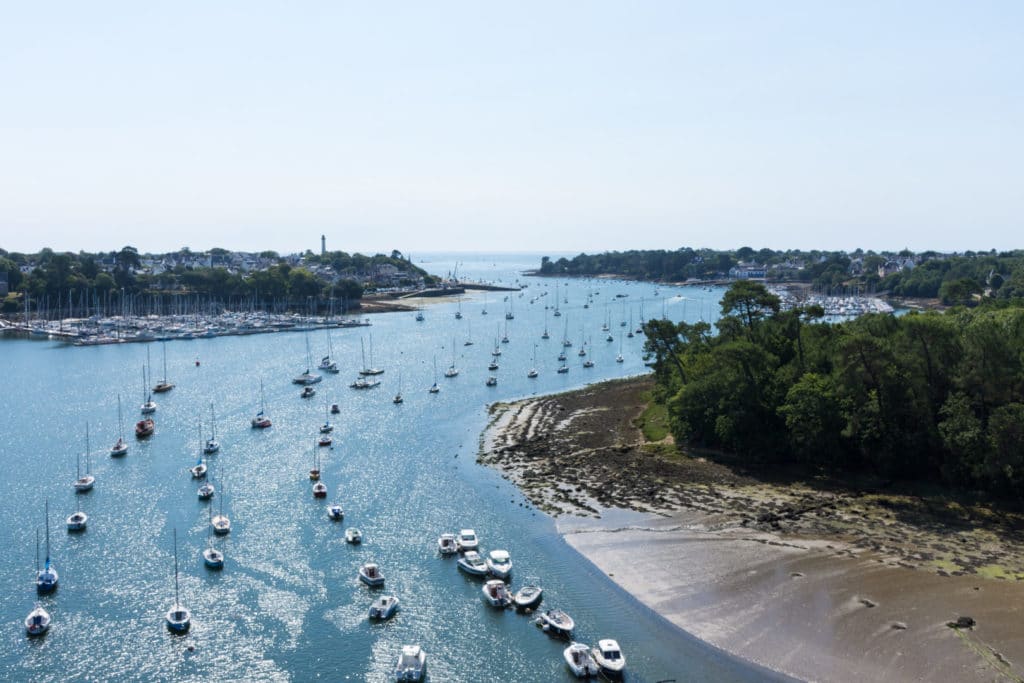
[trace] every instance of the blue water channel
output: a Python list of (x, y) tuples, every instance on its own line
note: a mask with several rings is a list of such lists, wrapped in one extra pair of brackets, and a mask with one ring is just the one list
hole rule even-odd
[[(489, 404), (645, 372), (641, 335), (622, 341), (623, 364), (616, 363), (622, 321), (657, 315), (694, 320), (715, 316), (720, 291), (647, 285), (614, 281), (559, 281), (561, 319), (552, 317), (556, 280), (524, 277), (518, 271), (539, 264), (539, 256), (428, 256), (423, 266), (441, 275), (459, 266), (459, 275), (527, 285), (522, 294), (477, 293), (425, 307), (422, 323), (406, 312), (373, 315), (371, 327), (333, 330), (329, 336), (342, 373), (324, 376), (315, 398), (302, 400), (291, 378), (305, 369), (307, 338), (315, 360), (327, 350), (328, 332), (319, 331), (76, 348), (49, 341), (0, 340), (0, 463), (4, 474), (0, 502), (2, 629), (0, 680), (388, 680), (402, 644), (420, 644), (428, 654), (429, 681), (572, 681), (561, 655), (565, 643), (548, 637), (520, 613), (495, 611), (482, 602), (480, 584), (435, 551), (438, 534), (470, 526), (480, 534), (482, 550), (509, 549), (514, 562), (513, 588), (529, 576), (541, 577), (545, 606), (563, 608), (577, 620), (576, 640), (618, 639), (629, 660), (629, 680), (761, 680), (766, 674), (701, 644), (631, 598), (561, 540), (551, 519), (532, 508), (518, 490), (475, 459)], [(156, 434), (116, 460), (106, 454), (118, 433), (117, 396), (122, 395), (126, 435), (138, 418), (147, 346), (158, 378), (165, 347), (172, 392), (157, 396)], [(208, 459), (217, 493), (212, 502), (201, 502), (187, 470), (199, 455), (199, 421), (208, 432), (211, 402), (215, 407), (221, 451)], [(400, 613), (386, 624), (369, 623), (366, 614), (375, 594), (357, 581), (357, 567), (368, 560), (381, 564), (388, 592), (401, 598)], [(50, 503), (51, 554), (62, 579), (56, 593), (37, 599), (34, 588), (36, 530), (43, 528), (45, 499)], [(333, 447), (320, 449), (327, 501), (312, 498), (309, 477), (313, 446), (328, 403), (339, 403)], [(192, 630), (183, 637), (169, 634), (162, 620), (174, 597), (172, 537), (177, 529), (182, 602), (193, 610)], [(385, 369), (380, 388), (360, 392), (349, 388), (372, 336), (374, 363)], [(84, 452), (86, 422), (91, 432), (90, 466), (98, 481), (92, 492), (75, 496), (76, 456)], [(27, 639), (22, 621), (38, 599), (51, 612), (55, 624), (44, 638)], [(232, 533), (211, 541), (208, 522), (210, 505), (232, 517)], [(261, 379), (273, 428), (253, 431), (248, 422), (258, 408)], [(204, 569), (200, 553), (210, 541), (226, 553), (224, 570)], [(63, 523), (78, 503), (90, 518), (87, 532), (71, 536)], [(571, 340), (568, 374), (555, 374), (566, 319)], [(584, 369), (576, 352), (582, 339), (592, 340), (593, 368)], [(487, 371), (495, 340), (506, 332), (510, 343), (500, 344), (499, 371)], [(341, 501), (346, 520), (334, 524), (326, 517), (326, 502)], [(346, 545), (342, 532), (351, 525), (364, 530), (362, 546)], [(458, 378), (439, 376), (452, 361), (453, 341)], [(599, 327), (609, 317), (615, 339), (608, 343)], [(527, 379), (536, 343), (539, 378)], [(441, 392), (430, 395), (436, 357)], [(400, 374), (405, 403), (393, 405)], [(498, 386), (484, 386), (489, 374), (498, 376)], [(546, 322), (551, 339), (540, 339)]]

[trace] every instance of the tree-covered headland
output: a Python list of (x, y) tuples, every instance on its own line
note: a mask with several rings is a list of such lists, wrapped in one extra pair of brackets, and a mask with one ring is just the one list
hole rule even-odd
[(653, 320), (645, 324), (646, 350), (652, 355), (657, 385), (657, 400), (665, 402), (676, 443), (722, 449), (761, 463), (795, 463), (831, 474), (864, 472), (888, 478), (938, 481), (953, 487), (981, 490), (1019, 500), (1024, 499), (1024, 306), (994, 304), (904, 315), (870, 314), (842, 324), (822, 322), (820, 307), (781, 309), (779, 299), (761, 283), (737, 280), (725, 293), (715, 331), (709, 324)]

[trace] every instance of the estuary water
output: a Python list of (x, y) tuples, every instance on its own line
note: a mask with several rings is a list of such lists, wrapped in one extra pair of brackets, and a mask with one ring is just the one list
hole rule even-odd
[[(694, 320), (716, 316), (721, 291), (608, 281), (567, 281), (524, 277), (518, 271), (539, 265), (539, 256), (428, 255), (421, 264), (432, 271), (526, 285), (522, 293), (478, 293), (425, 306), (421, 323), (410, 313), (378, 314), (366, 328), (78, 348), (44, 340), (0, 340), (0, 463), (4, 474), (0, 499), (2, 639), (0, 680), (388, 680), (402, 644), (420, 644), (428, 654), (428, 681), (573, 681), (561, 657), (565, 644), (546, 635), (525, 615), (492, 609), (481, 600), (481, 580), (468, 577), (435, 551), (439, 533), (474, 527), (484, 550), (507, 549), (514, 560), (513, 589), (529, 577), (540, 577), (546, 607), (561, 607), (577, 620), (576, 639), (592, 644), (605, 636), (617, 639), (628, 657), (629, 681), (762, 680), (768, 674), (725, 656), (687, 635), (632, 599), (562, 541), (551, 519), (531, 507), (517, 489), (474, 461), (490, 403), (576, 388), (590, 382), (643, 373), (642, 335), (625, 339), (623, 321), (638, 327), (641, 313)], [(164, 348), (173, 392), (157, 395), (156, 434), (145, 442), (130, 437), (143, 397), (141, 373), (149, 349), (155, 378), (161, 377)], [(213, 403), (221, 451), (207, 459), (217, 492), (212, 502), (199, 501), (187, 468), (196, 462)], [(61, 577), (57, 592), (38, 598), (34, 592), (35, 533), (44, 527), (44, 501), (49, 499), (51, 555)], [(307, 339), (315, 362), (327, 352), (328, 334), (342, 372), (324, 377), (314, 398), (302, 400), (291, 378), (306, 369)], [(172, 533), (177, 530), (181, 600), (194, 613), (190, 633), (172, 636), (162, 621), (174, 598)], [(379, 388), (361, 391), (349, 388), (372, 338), (373, 363), (385, 369)], [(53, 614), (53, 627), (44, 638), (27, 639), (21, 622), (37, 600)], [(89, 464), (97, 482), (93, 492), (75, 495), (76, 456), (84, 453), (86, 422), (91, 435)], [(369, 623), (366, 609), (380, 592), (398, 595), (402, 608), (389, 623)], [(357, 580), (357, 567), (368, 560), (378, 562), (387, 580), (383, 591), (371, 591)], [(339, 403), (331, 449), (313, 447), (328, 403)], [(120, 460), (106, 454), (118, 435), (117, 397), (120, 393), (130, 451)], [(328, 493), (326, 501), (313, 499), (308, 476), (317, 449)], [(204, 569), (200, 552), (211, 542), (227, 554), (223, 571)], [(78, 504), (90, 516), (87, 532), (69, 535), (63, 522)], [(273, 428), (254, 431), (248, 423), (259, 407), (261, 379)], [(232, 518), (231, 534), (210, 539), (209, 507)], [(555, 373), (565, 331), (575, 344), (568, 351), (568, 374)], [(346, 545), (343, 531), (353, 525), (365, 532), (362, 546)], [(330, 522), (325, 504), (338, 501), (345, 507), (344, 522)], [(595, 367), (584, 369), (577, 351), (584, 340)], [(497, 339), (499, 370), (487, 371)], [(435, 358), (440, 392), (430, 395)], [(458, 377), (441, 376), (454, 357)], [(536, 346), (537, 379), (527, 379)], [(613, 342), (599, 328), (610, 318)], [(392, 403), (400, 382), (405, 402)], [(484, 386), (489, 374), (498, 377), (497, 387)], [(560, 316), (553, 318), (557, 281)]]

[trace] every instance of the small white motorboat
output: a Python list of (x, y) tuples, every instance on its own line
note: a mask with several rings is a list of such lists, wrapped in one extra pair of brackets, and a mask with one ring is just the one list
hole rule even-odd
[(541, 613), (538, 622), (542, 629), (549, 634), (567, 637), (570, 637), (575, 625), (573, 619), (563, 611), (558, 609), (552, 609)]
[(598, 646), (593, 648), (591, 652), (592, 657), (605, 675), (611, 677), (617, 677), (622, 676), (626, 663), (625, 658), (617, 641), (610, 639), (603, 639), (598, 642)]
[(582, 643), (572, 642), (563, 652), (564, 658), (569, 668), (576, 677), (583, 678), (597, 675), (601, 670), (591, 655), (589, 646)]
[(443, 533), (438, 540), (438, 551), (443, 555), (452, 555), (458, 553), (458, 547), (455, 534), (447, 533)]
[(24, 622), (27, 634), (32, 637), (36, 637), (44, 635), (48, 630), (52, 621), (50, 614), (40, 605), (36, 605), (36, 607), (29, 613)]
[(507, 587), (503, 581), (499, 579), (494, 579), (486, 581), (482, 588), (484, 600), (493, 607), (502, 608), (509, 606), (512, 602), (512, 597), (509, 593)]
[(459, 551), (476, 550), (479, 545), (479, 541), (473, 529), (461, 529), (457, 538), (457, 543)]
[(207, 568), (219, 570), (223, 568), (224, 564), (224, 554), (212, 546), (205, 549), (202, 554), (204, 563)]
[(368, 615), (370, 619), (386, 620), (392, 617), (398, 609), (399, 601), (395, 596), (386, 595), (376, 599), (369, 609)]
[(417, 645), (404, 645), (395, 667), (395, 680), (401, 682), (415, 682), (422, 681), (424, 677), (426, 669), (426, 656), (424, 651)]
[(212, 498), (215, 492), (215, 488), (212, 483), (206, 482), (197, 489), (197, 495), (200, 500), (208, 500)]
[(459, 558), (458, 563), (459, 568), (469, 574), (479, 576), (486, 576), (488, 572), (487, 564), (479, 555), (475, 550), (466, 551), (463, 556)]
[(341, 505), (336, 503), (328, 506), (327, 510), (327, 514), (330, 520), (339, 521), (344, 518), (344, 514), (343, 509)]
[(80, 510), (77, 510), (69, 516), (66, 521), (67, 529), (70, 532), (86, 531), (88, 516)]
[(362, 532), (357, 528), (347, 528), (345, 534), (346, 542), (352, 544), (361, 544), (362, 540)]
[(383, 585), (385, 580), (378, 565), (374, 563), (366, 563), (361, 565), (358, 571), (359, 579), (368, 586), (373, 587), (378, 587)]
[(506, 579), (510, 576), (512, 569), (512, 563), (509, 552), (503, 550), (492, 550), (488, 555), (486, 562), (490, 573), (499, 579)]
[(513, 599), (515, 606), (519, 609), (525, 610), (534, 608), (541, 602), (543, 594), (543, 590), (541, 586), (533, 584), (523, 586), (514, 594)]

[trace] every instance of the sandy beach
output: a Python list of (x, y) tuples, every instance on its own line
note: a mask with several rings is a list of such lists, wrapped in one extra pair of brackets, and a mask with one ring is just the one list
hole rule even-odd
[(1018, 516), (934, 498), (768, 477), (710, 459), (679, 454), (671, 443), (647, 443), (635, 423), (645, 408), (649, 378), (594, 385), (578, 391), (492, 406), (492, 421), (481, 440), (480, 459), (520, 486), (535, 506), (553, 515), (565, 539), (624, 589), (686, 631), (734, 655), (800, 679), (818, 681), (911, 680), (1024, 681), (1024, 632), (1019, 623), (1024, 600), (1024, 543)]

